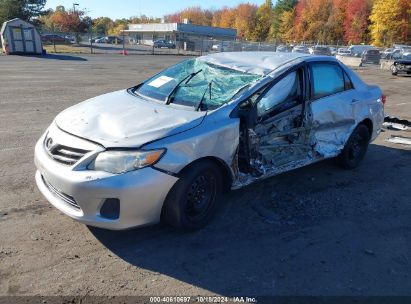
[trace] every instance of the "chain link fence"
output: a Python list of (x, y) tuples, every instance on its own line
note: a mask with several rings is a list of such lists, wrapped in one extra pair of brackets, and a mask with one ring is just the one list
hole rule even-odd
[[(273, 42), (256, 42), (227, 40), (205, 39), (199, 38), (171, 40), (162, 39), (156, 40), (139, 40), (136, 36), (122, 35), (113, 36), (90, 32), (81, 34), (70, 32), (63, 33), (59, 32), (40, 31), (44, 48), (47, 53), (78, 53), (109, 54), (138, 55), (168, 55), (188, 55), (197, 56), (220, 52), (264, 51), (275, 52), (275, 51), (290, 52), (295, 51), (308, 53), (308, 49), (320, 44), (317, 42), (306, 42), (293, 45), (279, 41)], [(339, 48), (347, 48), (349, 47), (338, 43), (327, 44), (331, 52), (329, 55), (336, 55)], [(346, 57), (351, 54), (345, 54)]]

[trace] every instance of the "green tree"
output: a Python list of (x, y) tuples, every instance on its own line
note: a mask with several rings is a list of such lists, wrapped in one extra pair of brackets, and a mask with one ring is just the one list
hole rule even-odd
[(254, 40), (259, 41), (265, 41), (267, 38), (270, 31), (270, 30), (272, 19), (273, 12), (272, 11), (272, 1), (270, 0), (266, 0), (265, 3), (258, 7), (256, 14), (256, 25), (254, 30), (253, 33)]
[(18, 18), (28, 21), (36, 23), (35, 18), (42, 15), (44, 12), (44, 7), (46, 3), (46, 0), (0, 0), (0, 26), (4, 22), (11, 19)]

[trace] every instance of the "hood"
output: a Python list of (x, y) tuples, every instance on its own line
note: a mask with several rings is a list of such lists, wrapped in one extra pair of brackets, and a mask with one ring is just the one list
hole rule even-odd
[(71, 107), (63, 111), (56, 117), (55, 121), (59, 128), (69, 133), (98, 143), (107, 148), (120, 147), (134, 147), (138, 148), (148, 142), (186, 131), (197, 126), (201, 123), (207, 112), (200, 112), (194, 111), (186, 107), (177, 108), (177, 106), (160, 104), (153, 101), (148, 101), (132, 95), (127, 92), (127, 90), (122, 90), (93, 98)]

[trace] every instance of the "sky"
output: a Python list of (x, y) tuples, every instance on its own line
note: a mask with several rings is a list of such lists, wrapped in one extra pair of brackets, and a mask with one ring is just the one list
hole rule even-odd
[(89, 16), (93, 18), (104, 16), (109, 17), (113, 19), (128, 18), (132, 16), (137, 16), (143, 14), (152, 17), (160, 17), (172, 13), (190, 6), (200, 6), (207, 9), (214, 8), (216, 9), (225, 6), (233, 7), (240, 3), (248, 2), (260, 5), (265, 2), (262, 0), (195, 0), (175, 0), (171, 1), (163, 0), (119, 0), (115, 1), (111, 0), (47, 0), (46, 9), (50, 8), (55, 9), (56, 6), (61, 5), (65, 6), (67, 8), (72, 8), (74, 2), (79, 4), (78, 8), (87, 11)]

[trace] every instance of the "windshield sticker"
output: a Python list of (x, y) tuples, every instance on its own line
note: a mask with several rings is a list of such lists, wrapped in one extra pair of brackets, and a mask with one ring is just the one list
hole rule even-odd
[(167, 76), (161, 76), (149, 83), (147, 84), (150, 86), (158, 88), (171, 81), (172, 80), (174, 80), (175, 79)]

